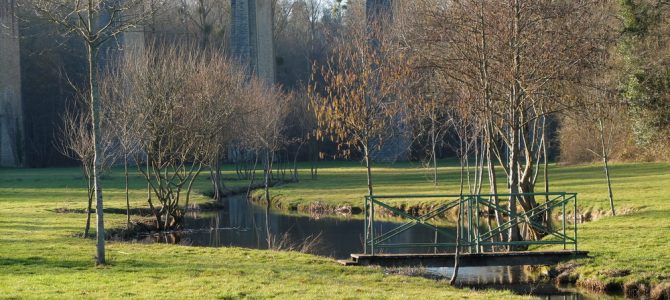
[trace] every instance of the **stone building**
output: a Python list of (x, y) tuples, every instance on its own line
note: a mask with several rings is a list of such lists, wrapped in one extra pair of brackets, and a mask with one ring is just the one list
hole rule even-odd
[(0, 0), (0, 120), (0, 166), (7, 166), (11, 167), (23, 165), (23, 115), (22, 111), (20, 59), (19, 37), (18, 20), (16, 15), (17, 5), (16, 0)]
[(242, 64), (248, 67), (251, 73), (271, 84), (275, 82), (275, 53), (273, 32), (274, 30), (274, 15), (271, 0), (231, 0), (232, 23), (231, 46), (233, 56), (237, 58)]

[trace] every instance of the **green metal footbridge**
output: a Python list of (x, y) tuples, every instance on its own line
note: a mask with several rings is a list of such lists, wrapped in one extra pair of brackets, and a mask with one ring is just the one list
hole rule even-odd
[[(364, 253), (350, 255), (352, 260), (340, 261), (344, 265), (424, 266), (452, 266), (458, 249), (459, 266), (468, 266), (550, 265), (564, 260), (588, 256), (587, 252), (578, 250), (577, 193), (556, 192), (552, 193), (485, 194), (467, 195), (418, 195), (366, 196), (364, 208)], [(530, 208), (512, 210), (509, 204), (512, 197), (534, 198), (537, 204)], [(407, 212), (403, 207), (413, 202), (438, 203), (421, 214)], [(509, 239), (509, 230), (516, 227), (527, 236), (543, 236), (538, 239)], [(420, 241), (407, 237), (420, 231), (425, 239), (427, 231), (432, 233), (430, 240)], [(536, 249), (545, 245), (558, 245), (549, 251)], [(378, 219), (380, 215), (395, 218), (398, 222)]]

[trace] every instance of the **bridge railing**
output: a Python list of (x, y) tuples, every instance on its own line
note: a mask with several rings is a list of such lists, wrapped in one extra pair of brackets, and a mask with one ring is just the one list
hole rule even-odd
[[(577, 193), (555, 192), (550, 193), (485, 194), (469, 195), (377, 195), (365, 197), (364, 214), (364, 253), (374, 254), (389, 249), (431, 248), (436, 252), (457, 247), (471, 253), (480, 253), (503, 247), (510, 249), (526, 248), (533, 245), (562, 245), (564, 250), (570, 247), (577, 251)], [(434, 232), (435, 239), (431, 242), (397, 242), (404, 235), (411, 234), (410, 229), (416, 227), (422, 227)], [(437, 205), (423, 214), (409, 213), (396, 205), (421, 200), (429, 200)], [(520, 206), (515, 210), (510, 209), (509, 200), (513, 197), (535, 198), (536, 206), (524, 208)], [(515, 227), (542, 238), (538, 239), (516, 240), (509, 240), (508, 231)], [(385, 226), (378, 226), (380, 211), (387, 215), (399, 217), (405, 222), (394, 224), (389, 230), (387, 221)], [(451, 231), (448, 227), (438, 225), (435, 221), (448, 215), (451, 210), (451, 215), (460, 215), (456, 222), (447, 224), (455, 226)], [(572, 209), (572, 224), (568, 224), (568, 209)], [(554, 224), (555, 213), (560, 213), (558, 224)], [(487, 219), (484, 227), (482, 223), (482, 219)], [(438, 243), (438, 236), (442, 238)]]

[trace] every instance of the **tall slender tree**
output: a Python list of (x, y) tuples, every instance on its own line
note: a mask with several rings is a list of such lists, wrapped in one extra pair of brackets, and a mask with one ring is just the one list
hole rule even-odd
[[(313, 77), (309, 89), (311, 100), (319, 127), (318, 137), (328, 136), (338, 144), (338, 148), (343, 155), (347, 156), (355, 152), (361, 153), (366, 167), (368, 195), (373, 195), (372, 160), (373, 152), (381, 146), (389, 136), (389, 125), (396, 113), (400, 113), (400, 105), (412, 97), (411, 86), (412, 71), (409, 60), (389, 30), (383, 28), (377, 24), (366, 25), (359, 22), (350, 22), (347, 33), (336, 39), (335, 45), (331, 55), (326, 64), (322, 66), (315, 66)], [(323, 86), (319, 86), (315, 79), (319, 75), (323, 80)]]
[(131, 30), (151, 17), (153, 13), (146, 8), (165, 7), (170, 4), (166, 2), (161, 5), (146, 5), (149, 1), (158, 2), (163, 0), (132, 0), (116, 1), (94, 0), (31, 0), (30, 3), (37, 14), (60, 26), (66, 34), (71, 34), (82, 40), (86, 48), (88, 70), (87, 71), (87, 85), (89, 109), (91, 115), (93, 156), (92, 173), (96, 204), (96, 234), (97, 238), (96, 251), (96, 265), (105, 265), (105, 241), (102, 187), (100, 181), (100, 170), (102, 166), (101, 136), (101, 104), (99, 98), (98, 55), (99, 50), (104, 43), (126, 31)]

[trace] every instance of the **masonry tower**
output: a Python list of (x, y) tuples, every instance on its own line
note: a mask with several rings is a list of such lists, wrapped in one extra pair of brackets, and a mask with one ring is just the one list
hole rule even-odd
[(23, 119), (21, 89), (20, 54), (18, 20), (16, 15), (17, 11), (16, 0), (0, 0), (0, 117), (0, 166), (4, 166), (15, 167), (23, 164)]
[(268, 83), (273, 84), (275, 81), (275, 55), (273, 31), (274, 31), (274, 22), (272, 4), (272, 0), (231, 0), (232, 24), (231, 44), (233, 56), (237, 58), (244, 66), (248, 67), (250, 72), (256, 75)]

